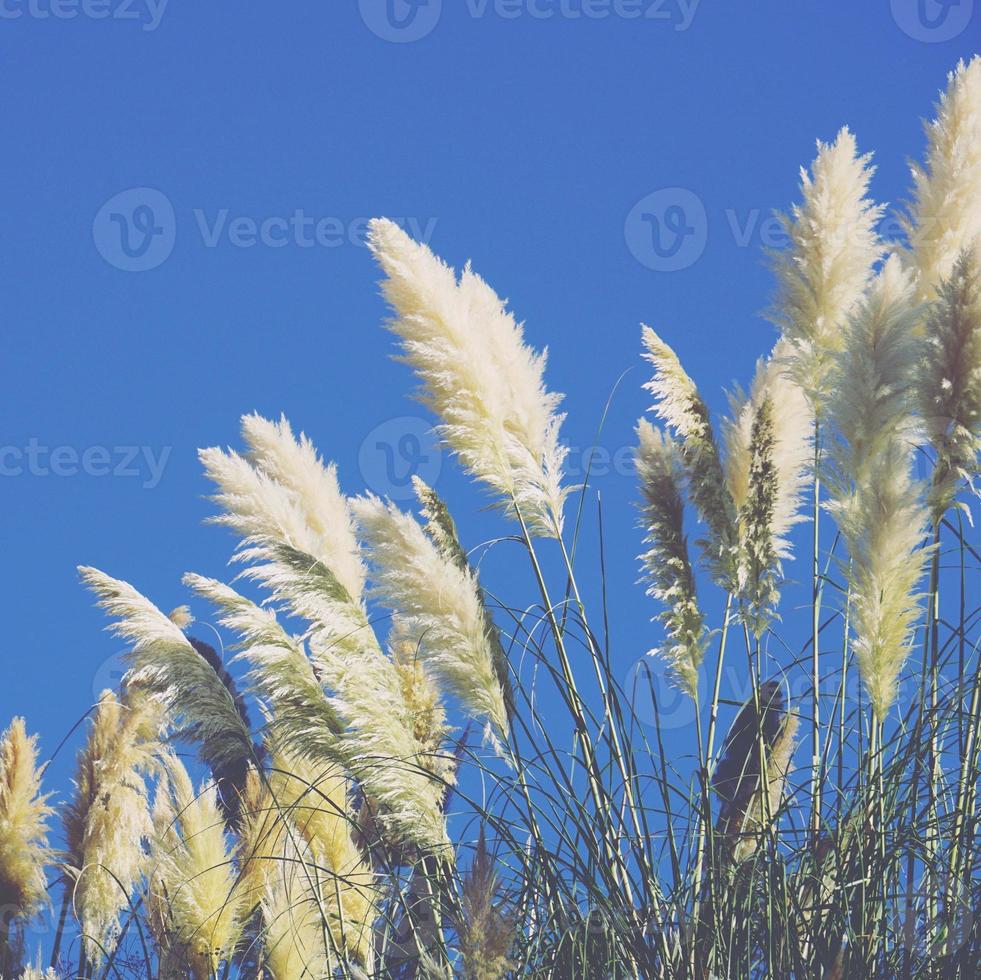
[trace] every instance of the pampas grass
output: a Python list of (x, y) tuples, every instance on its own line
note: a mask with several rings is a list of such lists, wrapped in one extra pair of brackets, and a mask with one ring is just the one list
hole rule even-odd
[(861, 298), (882, 250), (875, 228), (883, 210), (867, 197), (872, 171), (870, 155), (859, 155), (854, 135), (844, 127), (831, 145), (818, 142), (818, 152), (810, 171), (801, 170), (801, 200), (783, 220), (792, 245), (775, 256), (774, 269), (779, 284), (773, 316), (788, 346), (787, 362), (794, 380), (808, 394), (816, 415), (822, 415), (832, 358), (842, 347), (842, 332), (847, 318)]
[(29, 919), (47, 902), (46, 868), (53, 855), (48, 843), (48, 818), (54, 811), (48, 802), (49, 796), (41, 791), (41, 770), (38, 765), (38, 737), (28, 735), (24, 719), (15, 717), (0, 737), (0, 926), (0, 957), (4, 956), (10, 921)]
[(563, 416), (557, 412), (561, 397), (548, 391), (542, 381), (547, 357), (526, 346), (522, 329), (493, 290), (467, 265), (459, 277), (425, 246), (410, 239), (394, 222), (380, 219), (370, 222), (368, 244), (384, 272), (383, 293), (395, 313), (389, 325), (401, 340), (403, 356), (421, 379), (423, 400), (440, 419), (438, 431), (468, 472), (519, 513), (528, 527), (538, 534), (557, 537), (562, 531), (564, 501), (569, 489), (563, 485), (563, 466), (567, 451), (558, 438)]
[(974, 246), (981, 232), (981, 56), (975, 55), (966, 65), (962, 60), (948, 76), (948, 87), (941, 95), (934, 119), (925, 125), (928, 143), (924, 163), (912, 165), (913, 199), (904, 223), (909, 245), (904, 255), (916, 275), (920, 300), (933, 301), (942, 282), (949, 279), (962, 252)]
[(489, 723), (504, 737), (508, 730), (507, 709), (495, 662), (496, 636), (485, 612), (477, 579), (470, 567), (462, 567), (447, 556), (413, 517), (371, 495), (354, 501), (353, 511), (367, 543), (374, 570), (376, 597), (396, 615), (395, 629), (400, 641), (416, 647), (420, 661), (432, 670), (442, 687), (456, 696), (472, 717)]
[(103, 691), (95, 711), (88, 740), (78, 755), (74, 797), (65, 812), (66, 868), (71, 884), (71, 899), (83, 931), (88, 958), (97, 966), (113, 946), (120, 930), (120, 915), (126, 908), (145, 871), (146, 856), (142, 844), (152, 833), (146, 778), (157, 771), (163, 715), (162, 706), (137, 686), (127, 690), (120, 700), (111, 690)]
[(698, 673), (705, 651), (705, 627), (697, 599), (694, 575), (684, 528), (684, 505), (679, 485), (681, 467), (680, 454), (675, 444), (642, 418), (638, 424), (637, 468), (644, 496), (643, 522), (649, 549), (641, 557), (649, 581), (648, 594), (664, 607), (659, 615), (670, 642), (662, 651), (683, 689), (693, 697), (697, 697)]
[(153, 833), (149, 858), (148, 883), (149, 922), (163, 954), (171, 964), (187, 963), (194, 980), (206, 980), (217, 971), (220, 963), (231, 958), (240, 939), (249, 913), (247, 890), (237, 887), (238, 879), (214, 784), (204, 785), (196, 792), (187, 771), (175, 755), (165, 759), (166, 772), (153, 807)]
[[(617, 618), (629, 596), (611, 590), (605, 569), (626, 559), (605, 496), (581, 487), (575, 522), (563, 523), (567, 493), (557, 398), (545, 384), (545, 365), (496, 294), (467, 267), (460, 276), (388, 221), (372, 222), (371, 237), (401, 354), (416, 373), (445, 443), (518, 525), (469, 552), (444, 499), (417, 478), (418, 513), (340, 483), (337, 468), (284, 418), (243, 417), (243, 448), (201, 451), (221, 523), (235, 533), (236, 581), (185, 575), (199, 627), (215, 630), (215, 649), (184, 634), (194, 620), (189, 606), (167, 616), (129, 585), (88, 567), (80, 572), (129, 650), (125, 682), (95, 704), (64, 817), (65, 852), (53, 852), (36, 743), (16, 718), (0, 744), (0, 972), (21, 976), (32, 914), (44, 909), (49, 879), (66, 886), (49, 976), (30, 966), (24, 976), (181, 980), (475, 978), (837, 978), (975, 980), (981, 955), (977, 790), (981, 750), (981, 680), (976, 543), (968, 539), (981, 417), (981, 291), (974, 235), (977, 61), (957, 69), (932, 125), (904, 241), (883, 258), (869, 186), (872, 167), (848, 129), (820, 148), (787, 224), (791, 246), (776, 259), (779, 338), (717, 431), (705, 399), (673, 350), (648, 327), (642, 332), (655, 420), (636, 426), (643, 574), (658, 626), (629, 633)], [(791, 565), (806, 523), (812, 539), (810, 578)], [(596, 575), (577, 581), (594, 542)], [(806, 759), (796, 748), (801, 723), (811, 730)], [(530, 573), (535, 596), (517, 595)], [(720, 754), (716, 728), (730, 725)], [(595, 503), (596, 535), (585, 533)]]

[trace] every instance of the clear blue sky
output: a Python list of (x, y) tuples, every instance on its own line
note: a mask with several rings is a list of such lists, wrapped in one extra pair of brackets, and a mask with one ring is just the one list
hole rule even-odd
[[(568, 394), (566, 437), (575, 448), (589, 445), (608, 393), (623, 370), (633, 369), (614, 402), (602, 444), (612, 456), (631, 443), (634, 420), (645, 409), (638, 323), (645, 319), (674, 344), (715, 408), (724, 408), (723, 386), (746, 378), (774, 335), (762, 316), (772, 285), (761, 256), (761, 221), (796, 198), (799, 166), (845, 123), (878, 158), (875, 196), (896, 203), (907, 194), (907, 159), (922, 152), (921, 124), (951, 66), (978, 46), (980, 18), (968, 0), (946, 10), (927, 0), (923, 22), (915, 0), (731, 4), (593, 0), (585, 17), (580, 2), (447, 0), (414, 10), (397, 0), (391, 21), (381, 0), (256, 4), (137, 0), (0, 0), (3, 235), (0, 239), (5, 390), (0, 413), (4, 665), (0, 722), (22, 712), (50, 751), (112, 675), (118, 645), (76, 580), (75, 564), (88, 562), (131, 581), (167, 610), (186, 600), (178, 579), (188, 569), (221, 576), (232, 544), (226, 532), (201, 525), (212, 510), (194, 450), (201, 445), (237, 443), (237, 419), (242, 412), (285, 413), (339, 464), (345, 490), (390, 488), (382, 445), (412, 459), (428, 424), (409, 396), (409, 372), (391, 360), (376, 269), (357, 239), (360, 219), (379, 214), (406, 219), (456, 266), (468, 259), (513, 305), (533, 344), (550, 346), (549, 383)], [(658, 638), (636, 574), (635, 484), (622, 466), (594, 481), (605, 503), (614, 656), (622, 675)], [(470, 546), (502, 530), (478, 493), (448, 463), (423, 470), (450, 501)], [(487, 584), (516, 604), (531, 599), (491, 562)], [(52, 784), (65, 793), (71, 756), (65, 750), (52, 770)], [(679, 205), (685, 208), (681, 251), (670, 245)], [(657, 254), (651, 213), (666, 225)], [(676, 750), (692, 749), (691, 732), (679, 729)], [(587, 569), (595, 566), (590, 534), (582, 558)]]

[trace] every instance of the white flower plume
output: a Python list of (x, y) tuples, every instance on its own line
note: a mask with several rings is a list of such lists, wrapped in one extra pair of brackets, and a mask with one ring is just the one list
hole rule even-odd
[(661, 652), (683, 689), (693, 697), (697, 698), (698, 670), (704, 656), (706, 638), (703, 618), (697, 600), (694, 572), (690, 560), (684, 528), (684, 505), (679, 486), (681, 463), (678, 447), (645, 419), (641, 419), (637, 426), (638, 440), (637, 466), (643, 495), (643, 524), (649, 548), (641, 557), (649, 583), (648, 594), (664, 606), (658, 616), (665, 629), (669, 642)]
[(948, 86), (936, 108), (936, 119), (926, 124), (927, 150), (924, 165), (912, 165), (913, 199), (909, 216), (904, 222), (909, 242), (907, 258), (918, 275), (919, 299), (934, 300), (942, 280), (949, 278), (962, 251), (970, 247), (981, 234), (981, 56), (975, 55), (966, 66), (962, 60), (948, 77)]
[(920, 604), (918, 587), (930, 549), (925, 547), (928, 512), (923, 502), (923, 487), (911, 477), (913, 421), (913, 384), (922, 349), (917, 337), (913, 280), (891, 256), (847, 328), (845, 345), (834, 370), (831, 415), (836, 431), (830, 450), (832, 469), (830, 511), (835, 515), (848, 550), (852, 646), (877, 719), (884, 719), (894, 699), (898, 676), (911, 650)]
[(816, 412), (821, 413), (833, 357), (842, 347), (842, 333), (847, 317), (861, 298), (882, 250), (875, 227), (883, 211), (866, 196), (873, 171), (869, 155), (858, 156), (854, 135), (843, 127), (833, 144), (818, 143), (818, 152), (810, 174), (801, 169), (801, 201), (784, 220), (791, 246), (775, 256), (774, 270), (779, 284), (773, 318), (790, 345), (790, 366), (794, 379), (808, 393)]
[(513, 500), (532, 533), (555, 537), (561, 533), (563, 504), (569, 488), (562, 486), (562, 469), (567, 450), (559, 441), (559, 428), (564, 417), (557, 411), (562, 396), (547, 391), (543, 378), (547, 354), (534, 352), (524, 341), (523, 331), (495, 292), (467, 265), (459, 277), (424, 245), (416, 242), (391, 221), (376, 218), (369, 226), (369, 245), (386, 275), (382, 289), (395, 314), (389, 325), (400, 338), (404, 360), (412, 366), (422, 382), (422, 399), (442, 420), (437, 430), (467, 470), (502, 498), (509, 509)]
[(372, 495), (352, 501), (353, 510), (368, 546), (373, 568), (373, 583), (382, 602), (396, 614), (400, 637), (414, 642), (421, 660), (429, 666), (447, 690), (451, 691), (472, 716), (492, 722), (500, 733), (507, 734), (508, 723), (504, 697), (497, 673), (494, 650), (495, 636), (490, 632), (475, 574), (449, 559), (412, 516)]
[(693, 381), (686, 373), (674, 351), (650, 327), (642, 326), (642, 338), (645, 350), (644, 356), (654, 367), (653, 377), (644, 387), (654, 395), (654, 412), (671, 430), (678, 442), (687, 477), (690, 497), (709, 533), (705, 556), (714, 576), (726, 589), (735, 589), (738, 549), (735, 508), (725, 483), (721, 462), (708, 410)]

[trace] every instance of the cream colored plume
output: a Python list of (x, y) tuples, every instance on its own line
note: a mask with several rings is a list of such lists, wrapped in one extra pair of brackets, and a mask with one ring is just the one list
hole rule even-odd
[(725, 469), (726, 483), (738, 512), (747, 505), (750, 486), (750, 450), (753, 422), (764, 400), (768, 398), (772, 406), (773, 456), (778, 488), (770, 530), (776, 556), (781, 559), (791, 558), (792, 548), (789, 533), (792, 527), (803, 519), (800, 509), (808, 472), (813, 456), (813, 418), (806, 395), (788, 374), (786, 359), (790, 353), (788, 343), (780, 340), (769, 357), (760, 361), (748, 396), (737, 390), (731, 401), (731, 416), (724, 424), (724, 439), (726, 448)]
[(488, 486), (510, 508), (513, 501), (531, 532), (553, 537), (561, 534), (563, 505), (569, 489), (561, 484), (566, 448), (558, 441), (562, 417), (557, 410), (562, 397), (547, 390), (543, 381), (546, 353), (538, 354), (526, 345), (522, 329), (493, 290), (467, 265), (459, 277), (424, 245), (416, 242), (391, 221), (379, 218), (370, 223), (368, 243), (386, 275), (382, 289), (395, 314), (389, 326), (401, 339), (403, 356), (422, 381), (422, 398), (441, 420), (438, 431), (471, 475)]
[(268, 561), (274, 565), (281, 545), (300, 552), (327, 567), (355, 603), (359, 603), (364, 585), (364, 571), (347, 504), (338, 486), (335, 467), (323, 465), (310, 441), (302, 434), (297, 440), (284, 417), (277, 424), (254, 414), (242, 418), (242, 432), (249, 449), (248, 457), (216, 448), (202, 449), (199, 455), (209, 478), (219, 487), (214, 499), (224, 511), (212, 521), (232, 528), (242, 538), (239, 559), (245, 562)]
[(832, 375), (831, 413), (835, 437), (829, 445), (829, 454), (835, 467), (830, 485), (839, 498), (845, 485), (866, 481), (866, 468), (898, 438), (912, 445), (914, 438), (914, 385), (925, 350), (916, 329), (920, 316), (916, 303), (913, 277), (903, 269), (897, 256), (890, 256), (846, 328), (844, 349), (837, 358)]
[(877, 718), (883, 720), (894, 700), (897, 678), (911, 650), (920, 603), (918, 587), (929, 551), (925, 546), (928, 513), (923, 503), (923, 487), (912, 478), (913, 414), (913, 384), (922, 352), (915, 328), (919, 318), (913, 303), (912, 277), (901, 269), (897, 258), (891, 256), (847, 329), (845, 346), (833, 375), (831, 410), (836, 435), (829, 448), (832, 462), (831, 499), (828, 507), (837, 520), (848, 550), (852, 647)]
[(675, 352), (648, 326), (642, 328), (645, 357), (654, 367), (653, 377), (644, 387), (654, 395), (654, 413), (665, 423), (675, 436), (686, 473), (689, 495), (709, 533), (706, 554), (715, 579), (725, 588), (735, 591), (738, 560), (738, 544), (735, 507), (726, 485), (708, 410), (694, 383), (684, 370)]
[(78, 755), (74, 798), (64, 813), (68, 871), (73, 881), (71, 899), (85, 938), (87, 958), (98, 966), (106, 950), (111, 949), (120, 929), (120, 913), (128, 908), (145, 868), (144, 842), (152, 833), (146, 777), (156, 769), (163, 719), (161, 705), (145, 693), (136, 688), (127, 690), (122, 701), (107, 689), (100, 698), (87, 742)]
[[(362, 605), (363, 567), (346, 500), (339, 494), (332, 472), (321, 467), (311, 446), (304, 440), (294, 440), (285, 422), (275, 426), (252, 418), (243, 424), (251, 457), (209, 449), (201, 453), (209, 474), (219, 485), (217, 500), (226, 510), (218, 519), (245, 537), (238, 558), (250, 564), (247, 574), (262, 583), (290, 612), (310, 623), (306, 634), (314, 678), (328, 695), (327, 704), (338, 722), (308, 729), (297, 749), (320, 753), (351, 771), (378, 810), (382, 821), (392, 832), (429, 850), (446, 844), (445, 823), (441, 808), (443, 787), (427, 768), (412, 733), (411, 716), (394, 663), (382, 651)], [(280, 635), (271, 644), (263, 638), (255, 659), (254, 681), (264, 686), (271, 702), (278, 701), (276, 685), (309, 676), (290, 640)], [(233, 598), (236, 613), (252, 621), (245, 628), (268, 632), (270, 624)], [(292, 678), (269, 676), (268, 683), (261, 678), (270, 666), (292, 673)], [(312, 699), (306, 697), (302, 714), (315, 707)], [(228, 607), (215, 588), (213, 598)]]
[(492, 723), (502, 736), (508, 733), (507, 711), (495, 664), (494, 637), (487, 623), (476, 574), (449, 559), (412, 516), (370, 494), (354, 501), (351, 505), (370, 552), (375, 590), (382, 603), (396, 614), (400, 638), (416, 646), (420, 659), (432, 670), (444, 688), (453, 693), (471, 716)]
[(160, 782), (153, 811), (153, 833), (149, 858), (147, 896), (150, 926), (170, 962), (186, 962), (196, 980), (207, 980), (234, 954), (250, 913), (248, 889), (239, 886), (239, 879), (214, 784), (206, 784), (196, 793), (184, 765), (173, 754), (166, 759), (166, 774)]
[(813, 416), (806, 395), (791, 377), (786, 363), (790, 344), (780, 339), (769, 358), (760, 361), (748, 396), (738, 389), (731, 398), (731, 417), (724, 422), (726, 482), (738, 515), (739, 555), (738, 585), (744, 613), (749, 615), (753, 630), (759, 635), (771, 618), (779, 597), (778, 586), (782, 562), (793, 556), (788, 532), (803, 518), (800, 512), (803, 491), (813, 458)]
[(79, 571), (82, 581), (97, 595), (99, 607), (118, 620), (110, 626), (111, 632), (129, 642), (127, 684), (145, 689), (166, 707), (171, 723), (185, 728), (199, 744), (202, 758), (210, 767), (237, 762), (252, 753), (251, 737), (228, 690), (210, 665), (200, 656), (181, 631), (171, 620), (128, 583), (114, 579), (99, 570), (80, 566)]
[(910, 247), (905, 255), (918, 277), (918, 298), (925, 301), (935, 299), (942, 280), (950, 278), (960, 253), (972, 246), (981, 234), (981, 56), (975, 55), (966, 66), (962, 60), (948, 77), (948, 86), (936, 108), (936, 118), (926, 125), (927, 147), (924, 165), (913, 164), (913, 199), (908, 218), (904, 222)]
[(704, 654), (706, 641), (704, 623), (697, 599), (694, 573), (690, 561), (684, 527), (684, 505), (679, 486), (681, 463), (676, 445), (642, 418), (638, 424), (637, 466), (643, 494), (643, 524), (649, 548), (641, 557), (649, 583), (648, 594), (664, 606), (658, 616), (668, 637), (668, 644), (660, 651), (683, 689), (693, 697), (697, 697), (698, 673)]
[(788, 248), (775, 255), (774, 270), (779, 284), (773, 317), (789, 345), (788, 365), (795, 381), (808, 393), (815, 411), (822, 415), (834, 354), (842, 349), (842, 334), (847, 318), (861, 298), (882, 250), (875, 227), (883, 211), (866, 196), (871, 175), (870, 155), (858, 156), (854, 135), (845, 127), (831, 144), (818, 143), (818, 152), (810, 173), (801, 170), (802, 201), (784, 221), (791, 242)]
[(320, 565), (313, 569), (291, 568), (289, 581), (283, 572), (279, 596), (289, 602), (297, 595), (296, 610), (310, 616), (310, 661), (299, 641), (284, 632), (271, 612), (261, 609), (223, 584), (191, 575), (185, 581), (224, 610), (223, 622), (243, 638), (243, 658), (251, 663), (250, 684), (265, 704), (278, 740), (288, 741), (292, 750), (311, 759), (328, 760), (342, 765), (360, 781), (367, 796), (380, 808), (382, 821), (398, 835), (431, 850), (447, 843), (441, 804), (444, 787), (433, 776), (414, 734), (413, 716), (396, 665), (382, 653), (362, 608), (353, 604), (347, 594), (333, 593)]
[(278, 811), (294, 825), (308, 851), (311, 866), (316, 869), (322, 905), (328, 912), (336, 949), (343, 950), (363, 962), (369, 954), (372, 923), (377, 913), (379, 894), (373, 870), (354, 840), (355, 817), (348, 801), (348, 774), (335, 767), (318, 765), (283, 751), (274, 758), (269, 780), (271, 793)]
[(971, 520), (971, 512), (966, 504), (957, 502), (956, 497), (962, 486), (977, 492), (973, 482), (978, 470), (978, 451), (981, 446), (981, 244), (980, 240), (973, 248), (964, 252), (953, 268), (950, 278), (940, 283), (938, 300), (931, 306), (925, 328), (926, 341), (917, 379), (919, 406), (925, 422), (926, 435), (932, 447), (936, 461), (930, 493), (930, 503), (934, 521), (938, 522), (952, 505), (960, 506)]
[(48, 795), (41, 792), (41, 770), (37, 763), (37, 736), (28, 736), (23, 718), (15, 717), (0, 738), (0, 907), (7, 918), (22, 919), (31, 917), (47, 903), (47, 894), (45, 869), (54, 856), (48, 845), (47, 819), (54, 811), (47, 803)]
[(922, 502), (922, 488), (910, 477), (910, 456), (907, 445), (896, 439), (868, 465), (867, 478), (858, 487), (846, 506), (835, 510), (849, 553), (850, 614), (853, 650), (876, 716), (882, 722), (894, 701), (899, 674), (912, 649), (917, 621), (921, 615), (919, 587), (930, 551), (925, 545), (928, 513)]

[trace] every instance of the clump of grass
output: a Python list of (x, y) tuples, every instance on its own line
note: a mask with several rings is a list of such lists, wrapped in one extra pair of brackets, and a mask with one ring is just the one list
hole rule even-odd
[[(516, 524), (488, 549), (518, 546), (536, 588), (532, 600), (514, 601), (517, 570), (492, 594), (479, 555), (434, 489), (416, 481), (418, 507), (404, 511), (385, 499), (345, 496), (336, 468), (284, 419), (242, 418), (243, 450), (204, 449), (200, 456), (243, 572), (234, 585), (190, 573), (183, 583), (210, 607), (232, 658), (188, 636), (189, 609), (166, 615), (130, 585), (89, 567), (80, 571), (130, 650), (123, 687), (99, 698), (64, 815), (64, 851), (55, 853), (35, 741), (16, 718), (0, 740), (0, 971), (25, 977), (296, 978), (567, 978), (854, 977), (975, 979), (981, 960), (977, 787), (981, 749), (981, 613), (972, 600), (979, 554), (968, 537), (981, 427), (981, 315), (977, 246), (980, 59), (954, 72), (916, 178), (905, 242), (889, 249), (877, 237), (870, 164), (847, 129), (820, 148), (787, 224), (792, 246), (776, 260), (778, 341), (718, 432), (706, 401), (671, 346), (646, 327), (642, 337), (657, 425), (642, 419), (637, 431), (645, 579), (659, 625), (636, 648), (660, 650), (665, 665), (642, 657), (634, 688), (627, 691), (606, 600), (604, 511), (598, 510), (600, 574), (582, 590), (576, 572), (589, 487), (581, 487), (572, 529), (557, 397), (544, 385), (545, 362), (491, 288), (466, 267), (461, 276), (386, 220), (372, 223), (370, 238), (403, 357), (417, 374), (443, 440)], [(50, 972), (23, 967), (25, 924), (45, 905), (51, 871), (67, 880)], [(807, 521), (813, 544), (804, 644), (777, 623), (794, 620), (784, 568)], [(689, 757), (664, 741), (668, 705), (655, 673), (665, 667), (694, 713)], [(809, 759), (797, 758), (800, 728), (810, 731)], [(716, 753), (716, 728), (729, 721), (729, 734)]]

